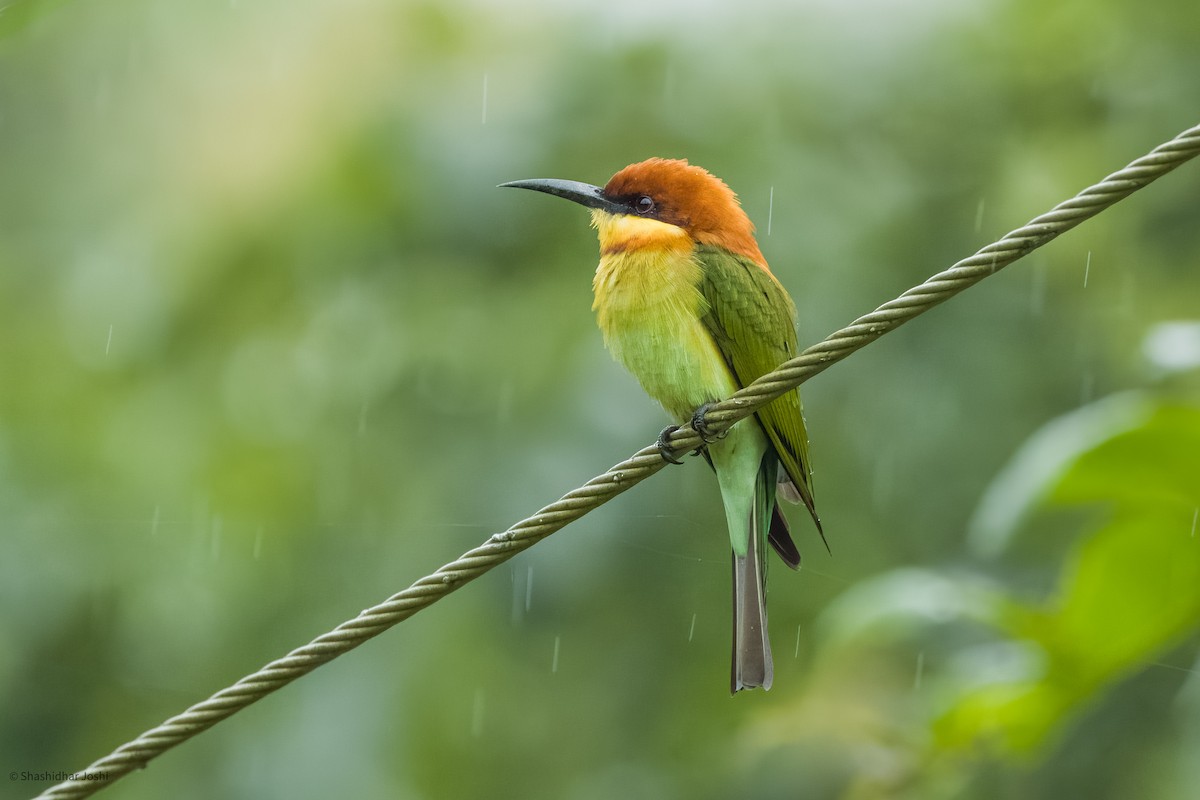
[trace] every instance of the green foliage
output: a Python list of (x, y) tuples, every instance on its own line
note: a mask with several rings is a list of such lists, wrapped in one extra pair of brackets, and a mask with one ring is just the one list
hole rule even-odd
[(972, 535), (976, 549), (1000, 560), (1011, 559), (1041, 518), (1049, 519), (1037, 535), (1068, 540), (1061, 558), (1038, 565), (1048, 576), (1048, 588), (1037, 594), (1013, 579), (1004, 583), (979, 571), (916, 572), (904, 569), (874, 579), (846, 592), (826, 614), (830, 659), (882, 640), (890, 630), (908, 641), (937, 643), (951, 626), (975, 639), (949, 656), (951, 664), (926, 678), (919, 662), (917, 686), (937, 697), (924, 711), (931, 736), (911, 748), (922, 770), (911, 776), (918, 796), (935, 796), (947, 782), (960, 787), (985, 771), (984, 764), (1010, 764), (1032, 772), (1036, 780), (1018, 791), (1035, 792), (1039, 765), (1065, 750), (1072, 739), (1102, 739), (1082, 724), (1090, 708), (1104, 704), (1138, 676), (1171, 667), (1163, 662), (1200, 631), (1200, 542), (1194, 528), (1200, 506), (1200, 406), (1132, 393), (1109, 398), (1065, 415), (1031, 437), (986, 494)]
[[(119, 0), (103, 3), (18, 0), (0, 4), (0, 761), (11, 771), (72, 770), (403, 586), (648, 443), (667, 421), (603, 350), (589, 307), (596, 243), (582, 211), (493, 188), (505, 180), (551, 176), (597, 182), (649, 155), (689, 157), (737, 189), (775, 273), (796, 299), (803, 347), (1191, 125), (1200, 84), (1188, 4), (1046, 3), (855, 5), (550, 4)], [(424, 614), (188, 743), (111, 790), (123, 797), (459, 796), (720, 798), (1179, 797), (1200, 783), (1200, 686), (1195, 677), (1196, 360), (1189, 349), (1200, 292), (1194, 163), (805, 385), (816, 498), (834, 555), (793, 515), (805, 568), (773, 571), (770, 604), (777, 677), (772, 692), (728, 698), (728, 541), (713, 479), (697, 462), (657, 477)], [(9, 793), (28, 796), (44, 785), (16, 781)]]
[[(1088, 407), (1059, 421), (1029, 443), (1027, 452), (1056, 452), (1069, 463), (1031, 498), (1009, 495), (1002, 500), (1020, 507), (1040, 500), (1044, 508), (1084, 506), (1098, 509), (1062, 562), (1051, 597), (1032, 603), (1008, 597), (996, 622), (1012, 640), (1033, 646), (1039, 654), (1037, 674), (967, 693), (937, 726), (946, 745), (962, 747), (993, 735), (1001, 745), (1020, 751), (1035, 750), (1072, 715), (1132, 672), (1152, 668), (1171, 648), (1200, 628), (1200, 544), (1194, 528), (1200, 497), (1200, 408), (1160, 403), (1144, 396), (1107, 399), (1103, 411)], [(1093, 429), (1099, 415), (1130, 424), (1101, 431)], [(1105, 436), (1101, 441), (1084, 443), (1083, 427)], [(1010, 470), (1019, 472), (1031, 466), (1020, 458)]]

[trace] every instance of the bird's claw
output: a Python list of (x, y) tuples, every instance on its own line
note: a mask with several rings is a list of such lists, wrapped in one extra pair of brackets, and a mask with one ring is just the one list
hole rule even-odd
[(656, 443), (657, 447), (662, 458), (669, 463), (679, 465), (683, 465), (682, 461), (674, 457), (674, 449), (669, 443), (669, 437), (681, 427), (674, 424), (663, 429), (660, 433)]
[(697, 433), (705, 444), (725, 438), (728, 434), (728, 430), (715, 434), (706, 422), (706, 415), (714, 404), (706, 403), (695, 410), (690, 421), (691, 426)]
[[(672, 425), (662, 429), (656, 442), (657, 447), (662, 458), (672, 464), (683, 464), (683, 462), (675, 457), (677, 448), (673, 447), (669, 442), (670, 436), (682, 426)], [(696, 426), (697, 418), (695, 414), (691, 422), (692, 426), (702, 438), (702, 444), (689, 454), (693, 456), (698, 456), (705, 452), (708, 443), (718, 438), (723, 438), (724, 434), (714, 435), (709, 432), (707, 437)], [(706, 405), (696, 413), (707, 409)], [(702, 414), (699, 421), (703, 427)]]

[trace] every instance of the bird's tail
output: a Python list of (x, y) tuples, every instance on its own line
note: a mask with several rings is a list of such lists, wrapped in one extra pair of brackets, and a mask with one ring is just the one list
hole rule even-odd
[(772, 454), (766, 454), (755, 485), (755, 495), (748, 521), (746, 555), (733, 554), (734, 627), (731, 691), (735, 693), (743, 689), (760, 687), (770, 689), (773, 678), (773, 663), (768, 633), (766, 599), (766, 546), (775, 506), (775, 462)]

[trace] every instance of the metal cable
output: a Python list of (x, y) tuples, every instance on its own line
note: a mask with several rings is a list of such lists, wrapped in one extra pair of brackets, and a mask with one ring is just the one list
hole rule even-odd
[[(38, 798), (85, 798), (165, 752), (323, 664), (378, 635), (657, 472), (666, 463), (653, 444), (518, 523), (375, 606), (144, 733), (82, 770), (98, 779), (64, 781), (44, 791)], [(879, 337), (1020, 258), (1199, 154), (1200, 126), (1196, 126), (1021, 227), (850, 324), (708, 410), (706, 423), (717, 434), (767, 403)], [(670, 435), (670, 444), (677, 453), (695, 450), (702, 442), (689, 424)]]

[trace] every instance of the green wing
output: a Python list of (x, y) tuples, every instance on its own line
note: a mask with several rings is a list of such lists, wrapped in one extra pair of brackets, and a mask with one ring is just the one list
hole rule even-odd
[[(702, 321), (718, 346), (740, 386), (745, 386), (796, 355), (795, 306), (789, 295), (771, 274), (750, 260), (711, 246), (702, 245), (697, 248), (696, 257), (702, 268), (701, 290), (708, 307)], [(769, 438), (784, 469), (821, 532), (821, 527), (812, 496), (808, 442), (798, 391), (790, 391), (756, 411), (756, 418)]]

